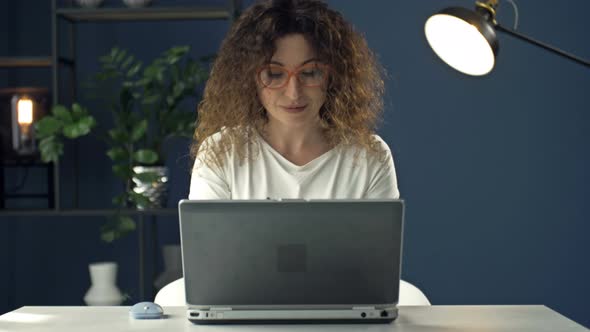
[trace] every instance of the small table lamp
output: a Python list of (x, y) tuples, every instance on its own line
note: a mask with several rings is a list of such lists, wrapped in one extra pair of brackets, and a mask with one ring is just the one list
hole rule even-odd
[(48, 89), (42, 88), (15, 88), (13, 89), (5, 89), (1, 91), (3, 96), (9, 96), (10, 100), (11, 122), (11, 132), (12, 150), (18, 156), (31, 156), (37, 153), (37, 145), (34, 128), (34, 123), (47, 113), (48, 103)]

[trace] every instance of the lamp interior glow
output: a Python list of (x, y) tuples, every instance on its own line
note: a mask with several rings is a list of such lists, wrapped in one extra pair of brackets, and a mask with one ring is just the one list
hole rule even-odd
[(493, 51), (488, 42), (475, 26), (464, 20), (455, 16), (444, 14), (437, 14), (430, 17), (425, 24), (425, 34), (428, 42), (436, 54), (447, 64), (457, 70), (467, 75), (478, 76), (484, 75), (488, 73), (493, 69), (495, 62), (495, 56)]
[(25, 97), (18, 100), (17, 105), (17, 120), (19, 124), (23, 127), (25, 127), (33, 123), (33, 103), (31, 99)]

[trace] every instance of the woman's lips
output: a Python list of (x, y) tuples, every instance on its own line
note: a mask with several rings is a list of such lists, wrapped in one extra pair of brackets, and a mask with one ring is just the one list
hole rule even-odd
[(304, 111), (306, 107), (306, 105), (302, 106), (284, 106), (280, 107), (283, 108), (286, 112), (293, 113), (298, 113)]

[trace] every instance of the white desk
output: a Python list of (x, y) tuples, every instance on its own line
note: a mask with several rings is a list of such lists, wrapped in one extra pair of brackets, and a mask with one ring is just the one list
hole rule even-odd
[(339, 332), (356, 331), (379, 332), (383, 331), (414, 332), (452, 331), (479, 332), (511, 331), (528, 332), (567, 332), (588, 331), (587, 329), (544, 306), (530, 306), (440, 306), (418, 307), (400, 307), (398, 319), (391, 324), (383, 325), (237, 325), (223, 325), (211, 326), (195, 325), (185, 319), (185, 307), (164, 307), (167, 318), (159, 320), (132, 320), (128, 314), (129, 307), (24, 307), (0, 316), (0, 332), (15, 331), (54, 331), (65, 332), (96, 331), (107, 332), (130, 331), (213, 331), (217, 332), (232, 331), (248, 332), (261, 331), (296, 331)]

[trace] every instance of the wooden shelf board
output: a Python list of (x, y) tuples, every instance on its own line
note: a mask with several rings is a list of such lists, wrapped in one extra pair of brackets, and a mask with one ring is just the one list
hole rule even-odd
[(63, 209), (64, 210), (46, 209), (20, 210), (19, 209), (7, 210), (7, 209), (0, 211), (0, 218), (4, 216), (14, 216), (12, 217), (21, 216), (23, 217), (34, 216), (110, 216), (119, 212), (120, 214), (134, 216), (175, 216), (178, 214), (178, 210), (173, 208), (166, 208), (164, 209), (152, 209), (146, 210), (126, 209), (122, 210), (112, 209)]
[(203, 19), (228, 19), (232, 16), (228, 8), (220, 7), (216, 8), (212, 7), (159, 7), (137, 8), (101, 8), (95, 9), (73, 8), (65, 8), (57, 9), (57, 15), (69, 20), (74, 21), (96, 22), (103, 21), (138, 21), (161, 20), (180, 20)]
[(52, 57), (48, 57), (40, 56), (36, 57), (26, 56), (21, 57), (0, 57), (0, 67), (8, 67), (6, 68), (15, 67), (52, 67)]

